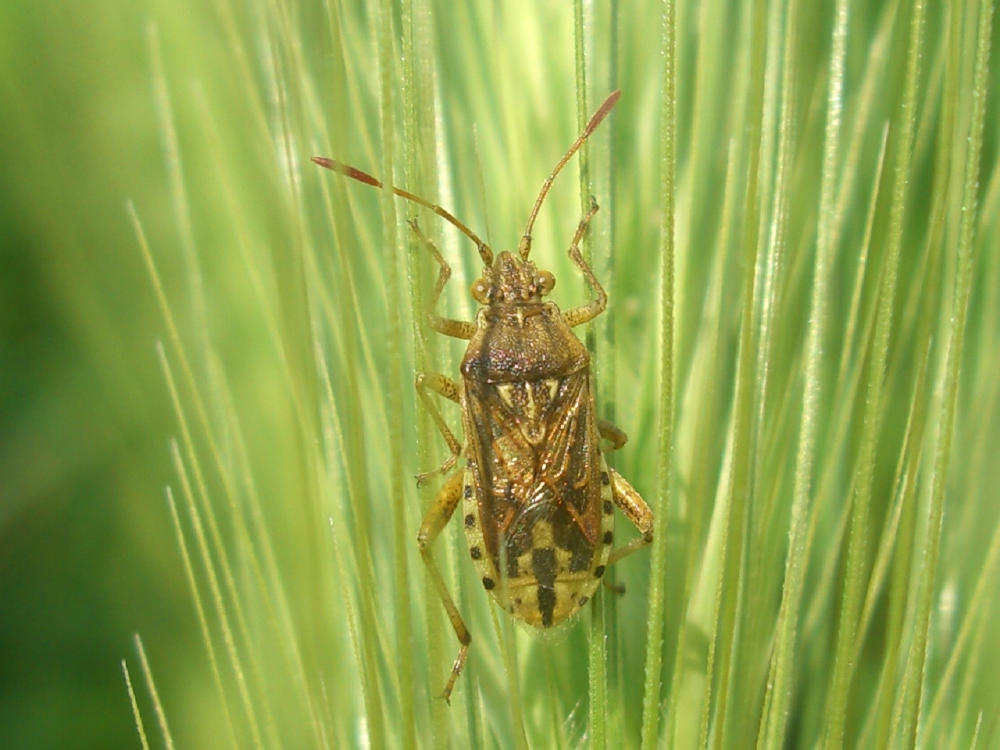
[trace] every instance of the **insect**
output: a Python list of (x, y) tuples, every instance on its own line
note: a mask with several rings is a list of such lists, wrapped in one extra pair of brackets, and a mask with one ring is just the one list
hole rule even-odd
[[(596, 417), (589, 352), (571, 330), (605, 311), (608, 297), (578, 248), (598, 207), (593, 198), (574, 235), (567, 253), (594, 292), (592, 301), (565, 311), (544, 298), (554, 289), (555, 277), (529, 260), (534, 220), (556, 176), (612, 109), (621, 94), (618, 90), (609, 95), (542, 185), (516, 252), (493, 253), (490, 247), (446, 209), (394, 186), (394, 194), (426, 207), (456, 227), (475, 244), (484, 265), (482, 276), (472, 284), (471, 294), (480, 305), (475, 322), (440, 317), (435, 310), (452, 269), (413, 218), (409, 226), (440, 267), (427, 310), (428, 324), (441, 334), (470, 341), (460, 366), (461, 383), (439, 373), (417, 374), (416, 391), (451, 450), (440, 468), (417, 479), (451, 472), (424, 518), (417, 537), (419, 549), (461, 645), (442, 695), (447, 701), (465, 662), (472, 639), (431, 553), (431, 545), (459, 507), (471, 557), (485, 590), (514, 617), (538, 629), (551, 629), (572, 618), (594, 594), (608, 566), (652, 541), (653, 515), (644, 500), (622, 476), (607, 465), (599, 443), (602, 437), (616, 450), (628, 439), (621, 429)], [(436, 394), (461, 406), (464, 442), (456, 438), (430, 396)], [(613, 550), (613, 507), (617, 506), (642, 534)], [(358, 169), (320, 156), (313, 162), (376, 188), (383, 182)], [(452, 472), (462, 456), (465, 466)]]

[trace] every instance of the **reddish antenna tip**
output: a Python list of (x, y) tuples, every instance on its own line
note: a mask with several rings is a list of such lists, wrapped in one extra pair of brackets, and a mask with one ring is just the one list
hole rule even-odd
[(621, 89), (612, 92), (605, 100), (600, 107), (594, 114), (590, 120), (584, 132), (588, 135), (594, 130), (607, 115), (617, 102), (621, 95)]
[(382, 187), (382, 182), (373, 176), (361, 170), (326, 157), (312, 156), (311, 161), (320, 166), (342, 174), (369, 185), (380, 188)]

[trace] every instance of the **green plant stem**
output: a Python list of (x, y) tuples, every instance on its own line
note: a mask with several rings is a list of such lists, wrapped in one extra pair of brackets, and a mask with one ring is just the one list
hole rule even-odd
[(664, 65), (662, 82), (661, 165), (660, 197), (662, 201), (662, 224), (660, 228), (660, 264), (658, 296), (660, 308), (658, 337), (659, 355), (656, 378), (658, 402), (657, 443), (657, 481), (652, 506), (654, 516), (652, 548), (650, 558), (650, 580), (647, 598), (648, 611), (642, 721), (640, 741), (642, 747), (650, 750), (657, 745), (659, 731), (665, 578), (667, 543), (666, 534), (673, 452), (674, 282), (674, 196), (676, 127), (675, 122), (675, 59), (676, 51), (675, 6), (673, 0), (664, 0), (662, 7), (662, 44)]

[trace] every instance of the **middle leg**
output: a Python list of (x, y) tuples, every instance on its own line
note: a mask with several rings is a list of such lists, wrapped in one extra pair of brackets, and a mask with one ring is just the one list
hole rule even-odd
[(428, 391), (432, 391), (456, 403), (461, 404), (460, 392), (458, 384), (446, 376), (438, 373), (419, 373), (416, 377), (415, 384), (418, 395), (447, 443), (450, 451), (450, 456), (435, 470), (418, 474), (417, 479), (418, 485), (422, 485), (429, 478), (438, 474), (444, 474), (452, 469), (461, 453), (461, 444), (446, 423), (435, 403), (430, 399)]
[(610, 450), (617, 450), (623, 447), (626, 443), (628, 438), (625, 432), (610, 421), (598, 418), (597, 421), (597, 427), (599, 435), (610, 443)]

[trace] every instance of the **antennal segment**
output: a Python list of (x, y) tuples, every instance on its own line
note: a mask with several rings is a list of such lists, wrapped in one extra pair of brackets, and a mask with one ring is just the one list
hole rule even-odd
[[(429, 209), (453, 225), (474, 242), (485, 265), (490, 266), (493, 261), (493, 254), (488, 245), (484, 242), (462, 222), (447, 210), (438, 205), (405, 190), (391, 185), (392, 192), (398, 196), (416, 203)], [(383, 183), (373, 176), (359, 169), (325, 157), (313, 156), (310, 160), (318, 165), (377, 188), (383, 188)]]
[(518, 249), (522, 259), (527, 259), (531, 248), (531, 232), (541, 205), (557, 175), (608, 114), (617, 102), (621, 94), (621, 90), (614, 90), (604, 101), (600, 107), (593, 115), (585, 128), (558, 163), (543, 184), (530, 215)]

